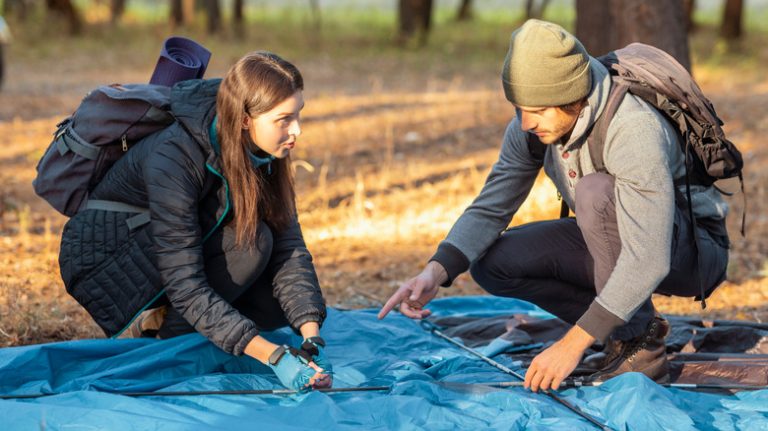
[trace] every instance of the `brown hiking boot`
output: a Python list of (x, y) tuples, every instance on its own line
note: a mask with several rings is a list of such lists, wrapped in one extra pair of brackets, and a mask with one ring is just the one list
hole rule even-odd
[(645, 332), (636, 338), (626, 341), (611, 340), (604, 350), (605, 355), (599, 358), (600, 362), (595, 364), (599, 366), (599, 371), (590, 376), (588, 380), (597, 381), (604, 381), (621, 374), (628, 372), (639, 372), (659, 383), (667, 383), (669, 379), (668, 365), (666, 357), (666, 351), (665, 338), (669, 331), (669, 322), (657, 315), (649, 324)]
[(604, 346), (603, 350), (589, 355), (584, 358), (581, 363), (581, 366), (586, 369), (590, 369), (595, 371), (604, 369), (613, 361), (616, 359), (617, 355), (621, 355), (621, 348), (623, 344), (620, 340), (609, 339)]
[(143, 337), (152, 338), (156, 337), (165, 317), (167, 309), (165, 305), (160, 307), (146, 310), (139, 315), (123, 333), (119, 338), (139, 338)]

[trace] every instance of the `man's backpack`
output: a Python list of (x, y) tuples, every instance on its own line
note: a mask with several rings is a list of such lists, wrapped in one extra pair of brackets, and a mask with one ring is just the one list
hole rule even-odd
[(605, 171), (602, 154), (608, 126), (627, 92), (641, 98), (661, 112), (679, 130), (683, 152), (686, 157), (686, 184), (712, 185), (716, 180), (737, 177), (742, 178), (743, 161), (741, 153), (725, 136), (722, 128), (723, 122), (717, 115), (712, 104), (705, 96), (690, 74), (670, 55), (659, 49), (645, 44), (633, 43), (624, 48), (612, 52), (597, 59), (609, 69), (613, 80), (613, 86), (604, 112), (596, 123), (589, 139), (590, 154), (597, 171)]
[[(616, 50), (597, 58), (611, 73), (613, 83), (606, 107), (589, 133), (588, 144), (592, 161), (596, 171), (605, 172), (603, 152), (608, 126), (627, 92), (641, 98), (661, 112), (678, 130), (681, 136), (682, 150), (686, 157), (686, 184), (712, 185), (716, 180), (737, 177), (742, 178), (743, 160), (740, 152), (725, 136), (722, 128), (723, 122), (717, 115), (712, 104), (705, 96), (688, 71), (667, 53), (657, 48), (639, 43), (633, 43), (624, 48)], [(529, 138), (529, 149), (534, 156), (542, 158), (544, 148), (532, 134)]]
[[(603, 151), (608, 127), (627, 92), (642, 99), (658, 110), (679, 131), (681, 148), (685, 157), (686, 176), (683, 183), (686, 187), (686, 196), (677, 196), (677, 200), (685, 200), (690, 220), (695, 221), (691, 203), (690, 184), (712, 186), (716, 180), (739, 177), (742, 195), (744, 191), (742, 171), (743, 159), (738, 149), (726, 138), (722, 129), (723, 122), (717, 115), (712, 104), (705, 96), (688, 71), (671, 56), (658, 48), (639, 43), (632, 43), (624, 48), (613, 51), (597, 59), (611, 72), (612, 86), (605, 109), (593, 126), (587, 139), (591, 160), (597, 172), (607, 172), (603, 159)], [(534, 135), (528, 134), (528, 149), (535, 158), (543, 159), (545, 148)], [(563, 200), (560, 217), (567, 217), (569, 209)], [(699, 250), (698, 237), (693, 234), (695, 245)], [(743, 212), (742, 217), (742, 236), (745, 223)], [(706, 307), (702, 290), (702, 307)], [(692, 230), (695, 223), (691, 223)]]
[[(603, 150), (608, 127), (626, 93), (630, 93), (641, 98), (654, 107), (677, 128), (680, 135), (681, 148), (685, 156), (687, 199), (690, 203), (690, 184), (711, 186), (716, 180), (739, 177), (743, 191), (743, 158), (738, 149), (726, 138), (722, 129), (723, 122), (717, 115), (712, 104), (705, 96), (688, 71), (671, 56), (658, 48), (639, 43), (634, 43), (597, 58), (610, 71), (613, 82), (607, 105), (589, 133), (588, 144), (592, 161), (597, 172), (606, 172), (603, 157)], [(543, 158), (545, 148), (534, 135), (528, 134), (529, 150), (536, 158)]]
[(137, 141), (172, 124), (176, 120), (170, 111), (170, 87), (150, 84), (134, 84), (122, 85), (115, 84), (96, 88), (87, 95), (73, 114), (58, 124), (53, 140), (37, 165), (37, 176), (33, 182), (34, 191), (65, 216), (72, 216), (85, 206), (89, 194), (115, 162)]

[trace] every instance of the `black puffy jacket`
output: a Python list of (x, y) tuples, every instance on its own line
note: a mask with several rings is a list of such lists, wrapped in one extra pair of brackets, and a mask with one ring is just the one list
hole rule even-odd
[[(62, 237), (60, 260), (61, 273), (67, 289), (86, 309), (109, 336), (118, 334), (149, 305), (163, 294), (195, 329), (225, 351), (240, 355), (249, 341), (259, 333), (256, 325), (219, 296), (208, 283), (204, 270), (203, 243), (215, 231), (230, 221), (232, 217), (227, 183), (222, 173), (220, 162), (209, 141), (209, 127), (215, 115), (215, 100), (220, 80), (193, 80), (176, 84), (171, 95), (171, 108), (178, 121), (164, 130), (141, 141), (120, 159), (93, 191), (91, 199), (115, 201), (150, 209), (150, 224), (130, 231), (125, 222), (133, 214), (89, 209), (76, 214), (66, 225)], [(274, 296), (280, 304), (288, 321), (295, 330), (308, 321), (322, 322), (327, 313), (310, 254), (305, 245), (299, 224), (296, 220), (288, 229), (273, 233), (274, 241), (268, 269), (273, 275)]]

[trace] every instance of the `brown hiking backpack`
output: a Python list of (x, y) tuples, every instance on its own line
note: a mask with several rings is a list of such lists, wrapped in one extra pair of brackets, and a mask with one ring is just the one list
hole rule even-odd
[[(717, 115), (712, 104), (705, 96), (688, 71), (670, 55), (655, 47), (639, 43), (632, 44), (597, 58), (611, 73), (612, 85), (606, 107), (589, 132), (587, 140), (591, 159), (596, 171), (608, 173), (603, 160), (603, 151), (608, 127), (626, 94), (630, 93), (642, 99), (658, 110), (676, 129), (681, 137), (680, 142), (685, 159), (686, 174), (683, 184), (687, 187), (685, 196), (676, 196), (679, 201), (684, 199), (690, 220), (695, 221), (691, 203), (690, 184), (713, 186), (716, 180), (738, 177), (743, 195), (743, 158), (738, 149), (726, 138), (722, 129), (723, 122)], [(546, 148), (534, 134), (528, 134), (529, 151), (535, 158), (542, 159)], [(563, 200), (560, 217), (567, 217), (569, 209)], [(744, 236), (746, 201), (745, 196), (741, 232)], [(692, 234), (697, 251), (699, 247), (697, 236)], [(706, 307), (702, 285), (702, 307)], [(722, 194), (730, 194), (717, 188)], [(693, 230), (695, 223), (690, 223)]]

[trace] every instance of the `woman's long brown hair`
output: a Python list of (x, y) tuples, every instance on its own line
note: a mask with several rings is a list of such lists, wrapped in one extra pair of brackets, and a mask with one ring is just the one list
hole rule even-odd
[(287, 227), (295, 216), (295, 194), (289, 157), (272, 161), (271, 174), (267, 174), (264, 168), (255, 168), (249, 157), (251, 142), (242, 122), (245, 114), (254, 118), (268, 111), (303, 88), (303, 78), (295, 66), (276, 55), (268, 52), (254, 52), (244, 56), (228, 71), (219, 88), (216, 104), (217, 114), (217, 134), (219, 138), (224, 175), (227, 179), (234, 212), (234, 224), (237, 246), (241, 248), (255, 247), (258, 222), (262, 220), (273, 229), (279, 231)]

